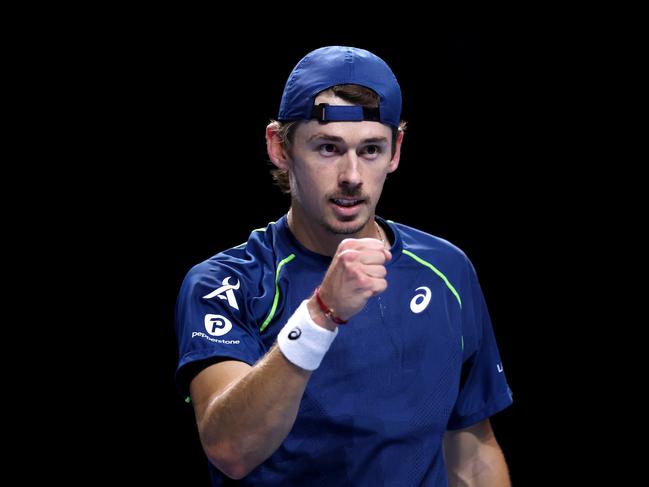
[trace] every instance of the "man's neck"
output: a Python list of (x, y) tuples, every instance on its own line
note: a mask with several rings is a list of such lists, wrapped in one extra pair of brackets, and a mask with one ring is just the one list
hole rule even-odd
[(288, 226), (295, 238), (307, 249), (319, 254), (327, 256), (333, 256), (340, 242), (346, 238), (375, 238), (387, 242), (387, 238), (383, 231), (375, 222), (373, 214), (367, 225), (358, 232), (354, 234), (336, 234), (328, 230), (321, 225), (313, 225), (313, 220), (308, 219), (300, 212), (291, 207), (288, 213)]

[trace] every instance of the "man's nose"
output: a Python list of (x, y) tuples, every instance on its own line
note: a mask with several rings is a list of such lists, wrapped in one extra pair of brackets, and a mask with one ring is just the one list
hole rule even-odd
[(360, 162), (356, 153), (352, 151), (348, 151), (339, 161), (340, 165), (341, 165), (339, 175), (339, 184), (354, 187), (362, 185), (362, 178), (360, 170)]

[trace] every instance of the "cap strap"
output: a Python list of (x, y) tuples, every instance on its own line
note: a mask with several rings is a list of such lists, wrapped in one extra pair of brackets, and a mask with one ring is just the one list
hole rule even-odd
[(369, 108), (361, 106), (331, 105), (322, 103), (312, 107), (311, 118), (316, 119), (322, 122), (337, 121), (380, 121), (380, 110), (378, 107), (374, 108)]

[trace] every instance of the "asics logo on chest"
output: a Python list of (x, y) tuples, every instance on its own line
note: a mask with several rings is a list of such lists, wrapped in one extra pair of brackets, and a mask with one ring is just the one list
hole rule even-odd
[(412, 299), (410, 303), (410, 308), (413, 313), (420, 313), (424, 311), (428, 305), (431, 299), (431, 290), (425, 286), (421, 286), (416, 289), (416, 291), (424, 291), (415, 295)]
[(238, 304), (234, 295), (233, 290), (238, 290), (240, 286), (240, 282), (238, 279), (236, 285), (230, 284), (231, 275), (222, 280), (223, 285), (210, 293), (204, 296), (203, 295), (203, 299), (210, 299), (216, 296), (217, 297), (222, 300), (227, 299), (229, 305), (235, 309), (239, 310)]

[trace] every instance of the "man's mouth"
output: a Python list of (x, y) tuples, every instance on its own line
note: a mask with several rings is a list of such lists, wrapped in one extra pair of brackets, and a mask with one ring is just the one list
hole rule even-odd
[(364, 202), (364, 200), (363, 199), (341, 198), (333, 198), (329, 200), (331, 201), (337, 205), (344, 207), (352, 207), (360, 204)]

